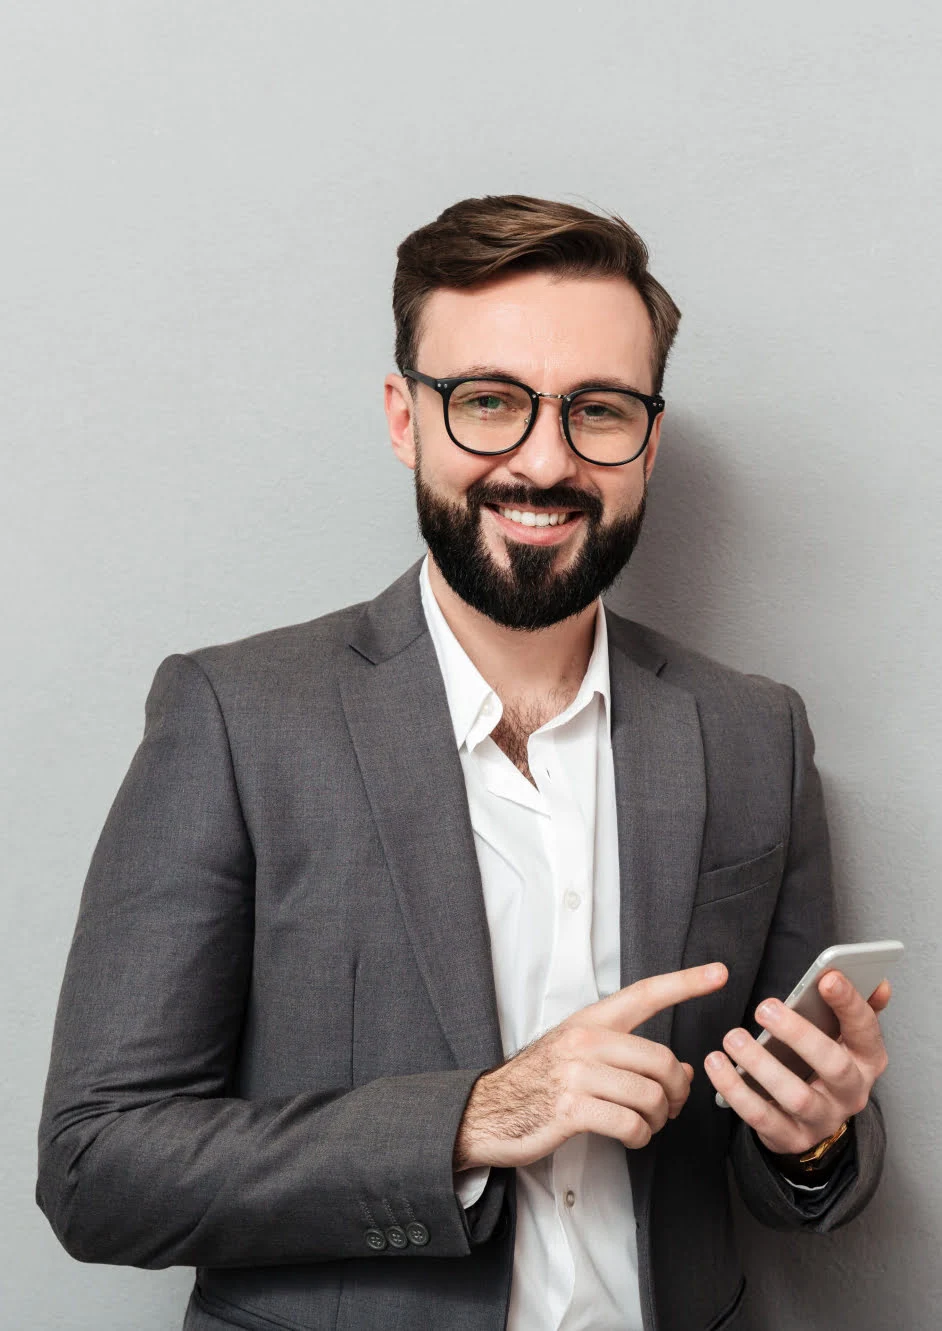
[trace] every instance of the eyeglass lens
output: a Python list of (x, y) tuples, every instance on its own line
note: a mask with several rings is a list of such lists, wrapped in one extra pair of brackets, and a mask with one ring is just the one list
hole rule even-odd
[[(531, 420), (532, 404), (529, 395), (517, 385), (481, 379), (458, 384), (447, 403), (450, 432), (459, 443), (478, 452), (500, 452), (513, 448), (523, 437)], [(648, 410), (643, 402), (626, 394), (601, 390), (585, 390), (571, 400), (568, 423), (572, 444), (585, 459), (603, 463), (615, 463), (630, 460), (643, 449), (649, 425)]]

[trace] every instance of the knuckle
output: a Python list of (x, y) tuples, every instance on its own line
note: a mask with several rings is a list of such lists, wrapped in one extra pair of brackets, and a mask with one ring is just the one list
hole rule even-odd
[(557, 1041), (559, 1051), (565, 1056), (572, 1059), (581, 1058), (587, 1051), (593, 1041), (593, 1034), (588, 1028), (580, 1025), (572, 1024), (563, 1027)]
[(670, 1107), (665, 1098), (662, 1104), (658, 1105), (657, 1109), (653, 1117), (653, 1126), (658, 1132), (664, 1128), (670, 1117)]
[(634, 982), (629, 989), (630, 993), (639, 997), (643, 997), (648, 994), (652, 987), (653, 977), (647, 976)]
[(817, 1103), (817, 1095), (804, 1084), (800, 1090), (795, 1091), (790, 1107), (793, 1113), (802, 1118), (807, 1118), (812, 1112)]
[(666, 1115), (669, 1108), (667, 1098), (662, 1086), (658, 1083), (644, 1078), (640, 1085), (638, 1097), (645, 1111), (655, 1115), (659, 1114), (663, 1110)]
[(588, 1063), (581, 1057), (576, 1056), (568, 1059), (562, 1068), (564, 1082), (572, 1094), (583, 1093), (587, 1087), (590, 1071)]
[(623, 1139), (626, 1145), (636, 1148), (643, 1147), (649, 1143), (653, 1135), (650, 1127), (642, 1116), (630, 1111), (632, 1115), (627, 1134)]
[(570, 1125), (581, 1120), (585, 1103), (583, 1095), (575, 1090), (563, 1089), (556, 1098), (556, 1116), (559, 1121)]
[(836, 1070), (836, 1076), (839, 1080), (846, 1081), (850, 1080), (856, 1073), (856, 1063), (850, 1055), (845, 1053), (841, 1059), (839, 1065)]
[(679, 1062), (671, 1049), (665, 1045), (659, 1045), (657, 1050), (656, 1063), (657, 1072), (662, 1076), (666, 1078), (673, 1074), (675, 1070), (682, 1071)]
[(770, 1136), (776, 1125), (776, 1117), (771, 1107), (764, 1106), (756, 1111), (754, 1117), (751, 1117), (749, 1121), (754, 1130), (760, 1133), (764, 1132)]

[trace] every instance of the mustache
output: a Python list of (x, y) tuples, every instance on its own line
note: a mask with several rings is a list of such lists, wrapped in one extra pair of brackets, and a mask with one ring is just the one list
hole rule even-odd
[(569, 485), (559, 485), (543, 489), (518, 485), (501, 485), (487, 482), (483, 479), (469, 486), (466, 492), (466, 501), (469, 508), (476, 511), (485, 506), (537, 509), (565, 509), (584, 512), (591, 520), (600, 521), (603, 513), (603, 503), (596, 495)]

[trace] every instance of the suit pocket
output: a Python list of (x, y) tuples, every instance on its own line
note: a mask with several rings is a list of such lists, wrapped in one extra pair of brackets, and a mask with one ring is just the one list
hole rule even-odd
[(781, 876), (785, 860), (785, 844), (783, 840), (769, 850), (754, 858), (714, 869), (700, 875), (694, 900), (694, 907), (735, 896), (753, 889)]

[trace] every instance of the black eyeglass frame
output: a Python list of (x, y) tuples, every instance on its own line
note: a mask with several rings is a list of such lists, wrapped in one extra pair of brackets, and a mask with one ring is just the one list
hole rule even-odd
[[(436, 390), (442, 398), (444, 420), (449, 437), (462, 450), (478, 456), (496, 457), (512, 452), (525, 442), (535, 425), (540, 398), (554, 398), (561, 402), (561, 422), (566, 443), (577, 456), (594, 466), (623, 466), (637, 459), (646, 449), (655, 420), (665, 407), (665, 399), (659, 395), (648, 395), (636, 390), (616, 389), (603, 385), (583, 387), (566, 394), (539, 393), (520, 381), (501, 375), (475, 375), (436, 379), (413, 369), (405, 369), (402, 375)], [(529, 422), (523, 435), (513, 446), (499, 450), (476, 450), (458, 440), (452, 431), (448, 409), (450, 398), (459, 385), (470, 382), (486, 382), (505, 383), (520, 388), (529, 395), (532, 407)], [(569, 429), (569, 416), (573, 400), (582, 394), (602, 391), (633, 397), (645, 404), (648, 416), (648, 423), (644, 441), (636, 453), (629, 458), (615, 462), (598, 461), (587, 457), (575, 447)]]

